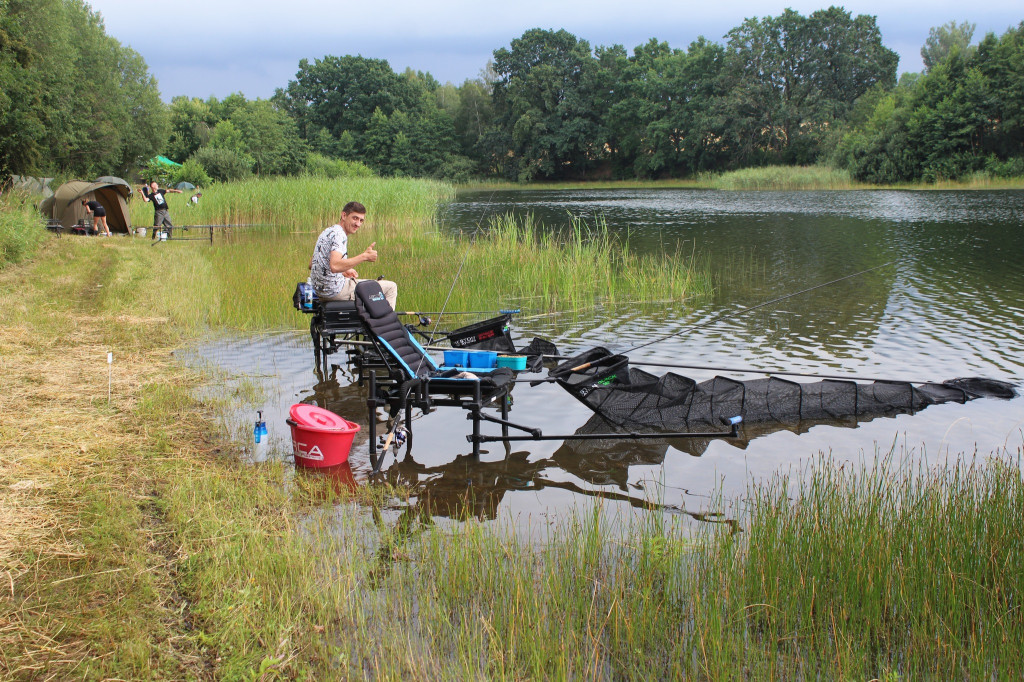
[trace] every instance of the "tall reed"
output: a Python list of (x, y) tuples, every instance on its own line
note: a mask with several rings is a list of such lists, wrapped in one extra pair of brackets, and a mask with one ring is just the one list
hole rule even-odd
[(858, 184), (852, 178), (848, 171), (824, 166), (770, 166), (758, 168), (750, 168), (724, 173), (711, 180), (711, 187), (724, 190), (810, 190), (833, 189), (854, 189)]
[(47, 236), (42, 219), (36, 206), (39, 197), (18, 191), (11, 191), (0, 197), (0, 268), (19, 262), (29, 257)]
[[(543, 311), (590, 306), (597, 300), (657, 305), (707, 294), (712, 290), (706, 265), (693, 252), (681, 251), (657, 256), (640, 256), (630, 249), (628, 241), (615, 239), (601, 220), (591, 227), (577, 220), (565, 235), (545, 229), (528, 217), (519, 222), (509, 215), (492, 219), (472, 235), (449, 234), (440, 229), (424, 196), (440, 199), (433, 186), (406, 192), (406, 185), (376, 180), (401, 195), (389, 198), (379, 189), (362, 193), (381, 197), (380, 206), (370, 204), (366, 224), (350, 240), (349, 253), (358, 253), (374, 242), (381, 258), (357, 269), (363, 279), (382, 275), (399, 283), (400, 310), (439, 310), (448, 299), (447, 311), (509, 307), (529, 302), (529, 308)], [(290, 297), (296, 283), (306, 279), (313, 245), (323, 226), (306, 219), (305, 229), (261, 228), (230, 230), (216, 236), (214, 245), (159, 244), (163, 285), (170, 293), (155, 304), (182, 325), (212, 328), (260, 329), (304, 326), (309, 322), (290, 307)]]
[[(424, 180), (396, 178), (391, 179), (356, 177), (334, 179), (320, 176), (257, 178), (238, 182), (216, 183), (203, 191), (203, 197), (195, 208), (186, 206), (189, 193), (167, 195), (172, 218), (177, 225), (206, 225), (256, 224), (282, 226), (294, 230), (318, 230), (337, 221), (343, 205), (349, 201), (359, 201), (369, 207), (374, 220), (382, 224), (394, 224), (411, 219), (424, 220), (432, 217), (439, 202), (454, 197), (454, 188), (446, 183)], [(130, 203), (132, 221), (135, 226), (150, 226), (153, 221), (153, 206), (136, 195)]]
[(800, 676), (829, 678), (1000, 679), (1024, 664), (1024, 615), (1020, 607), (1024, 583), (1019, 567), (1024, 555), (1024, 536), (1016, 529), (1024, 504), (1019, 452), (1015, 458), (914, 470), (902, 469), (883, 455), (870, 467), (836, 466), (824, 459), (796, 483), (785, 477), (751, 491), (748, 531), (739, 537), (718, 536), (700, 575), (705, 593), (721, 604), (715, 608), (728, 617), (731, 631), (724, 649), (723, 667), (732, 668), (734, 656), (782, 677)]
[[(693, 537), (659, 512), (624, 517), (596, 506), (574, 512), (539, 537), (521, 538), (467, 517), (462, 523), (439, 522), (427, 507), (411, 515), (369, 514), (327, 479), (306, 481), (294, 501), (310, 503), (300, 533), (286, 531), (281, 520), (237, 498), (240, 481), (218, 489), (207, 486), (173, 502), (173, 513), (200, 525), (189, 529), (182, 551), (195, 556), (189, 570), (199, 589), (206, 628), (229, 638), (236, 665), (253, 667), (268, 648), (255, 643), (288, 640), (301, 651), (290, 671), (334, 669), (340, 676), (427, 679), (905, 679), (1002, 679), (1014, 676), (1024, 662), (1022, 613), (1024, 541), (1017, 529), (1024, 502), (1019, 459), (912, 472), (886, 466), (852, 472), (825, 459), (798, 482), (779, 476), (769, 486), (752, 488), (741, 533), (722, 525)], [(237, 536), (213, 553), (201, 550), (204, 537)], [(287, 498), (267, 488), (259, 498), (287, 505)], [(466, 490), (466, 515), (477, 506)], [(282, 473), (271, 464), (271, 480)]]

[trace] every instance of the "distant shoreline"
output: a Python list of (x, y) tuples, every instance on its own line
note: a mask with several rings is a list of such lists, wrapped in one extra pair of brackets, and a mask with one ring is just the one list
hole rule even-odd
[(690, 178), (645, 180), (641, 179), (564, 181), (522, 183), (495, 181), (482, 181), (457, 184), (457, 190), (562, 190), (585, 189), (711, 189), (741, 191), (857, 190), (904, 190), (925, 191), (948, 190), (1024, 190), (1024, 177), (997, 178), (984, 174), (978, 174), (968, 179), (905, 183), (883, 185), (859, 182), (851, 178), (848, 172), (821, 166), (771, 166), (745, 169), (719, 174), (708, 174)]

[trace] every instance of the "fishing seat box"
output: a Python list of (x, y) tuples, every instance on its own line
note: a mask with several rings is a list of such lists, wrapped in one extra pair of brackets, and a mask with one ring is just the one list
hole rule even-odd
[(366, 329), (356, 309), (356, 301), (325, 301), (321, 300), (318, 304), (320, 309), (320, 315), (322, 322), (322, 334), (352, 334), (363, 333)]

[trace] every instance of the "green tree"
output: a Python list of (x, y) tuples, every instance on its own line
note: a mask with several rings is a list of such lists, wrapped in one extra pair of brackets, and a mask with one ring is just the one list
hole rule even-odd
[(41, 143), (46, 133), (48, 113), (41, 105), (44, 89), (40, 71), (36, 66), (43, 57), (30, 43), (24, 31), (24, 15), (36, 4), (9, 0), (0, 0), (0, 178), (12, 173), (33, 174), (38, 170), (43, 149)]
[(976, 25), (968, 22), (958, 24), (953, 20), (941, 26), (931, 28), (927, 39), (920, 52), (924, 65), (925, 72), (929, 71), (946, 58), (955, 50), (961, 52), (967, 52), (971, 42)]
[(218, 181), (227, 181), (244, 179), (252, 176), (252, 158), (228, 148), (218, 148), (207, 146), (200, 149), (192, 156), (191, 160), (203, 167), (211, 178)]
[(894, 85), (898, 55), (882, 45), (881, 36), (874, 17), (862, 15), (855, 18), (841, 8), (831, 7), (805, 17), (790, 9), (779, 16), (747, 20), (729, 33), (727, 73), (732, 75), (723, 98), (716, 103), (720, 118), (725, 124), (723, 136), (730, 148), (733, 159), (741, 165), (765, 162), (810, 162), (816, 159), (820, 141), (830, 127), (844, 118), (858, 98), (877, 84)]
[(463, 154), (476, 157), (478, 144), (485, 132), (492, 124), (494, 116), (494, 110), (490, 90), (487, 82), (479, 80), (466, 80), (458, 89), (458, 106), (453, 118), (456, 138), (460, 145)]
[(173, 159), (186, 159), (201, 147), (209, 143), (212, 130), (220, 119), (214, 112), (209, 103), (197, 98), (189, 98), (182, 96), (172, 98), (169, 114), (171, 131), (166, 151), (168, 156)]
[(375, 111), (380, 109), (387, 117), (396, 111), (414, 111), (418, 102), (418, 93), (408, 78), (402, 78), (395, 74), (386, 60), (365, 58), (358, 56), (328, 56), (310, 63), (306, 58), (300, 61), (296, 80), (290, 81), (283, 94), (286, 110), (294, 118), (303, 139), (318, 135), (318, 131), (324, 130), (337, 140), (347, 131), (352, 137), (356, 153), (362, 152), (363, 138)]
[(880, 182), (956, 178), (985, 168), (1003, 175), (1024, 167), (1024, 131), (1019, 105), (1024, 91), (1024, 24), (1000, 37), (986, 36), (977, 49), (964, 52), (954, 49), (923, 76), (904, 82), (889, 96), (881, 99), (866, 122), (847, 132), (837, 150), (839, 159), (857, 178)]
[(553, 178), (584, 175), (590, 163), (601, 153), (602, 145), (597, 136), (600, 129), (599, 115), (594, 106), (597, 64), (586, 41), (580, 40), (565, 30), (553, 31), (532, 28), (511, 42), (510, 47), (494, 51), (494, 69), (497, 76), (493, 92), (496, 134), (490, 144), (492, 155), (507, 155), (506, 171), (522, 182), (536, 177)]
[(299, 136), (297, 127), (292, 119), (268, 100), (256, 100), (235, 108), (230, 119), (240, 134), (248, 155), (254, 159), (253, 170), (260, 175), (281, 175), (298, 174), (304, 168), (308, 147)]
[(1024, 158), (1024, 109), (1021, 105), (1024, 100), (1024, 21), (1016, 27), (1009, 29), (998, 40), (994, 34), (988, 34), (979, 44), (976, 56), (978, 67), (987, 79), (991, 101), (991, 129), (987, 141), (987, 151), (1001, 161)]
[(80, 0), (0, 0), (0, 165), (8, 171), (82, 175), (121, 174), (160, 147), (167, 138), (166, 117), (155, 83), (140, 55), (106, 35), (101, 17)]

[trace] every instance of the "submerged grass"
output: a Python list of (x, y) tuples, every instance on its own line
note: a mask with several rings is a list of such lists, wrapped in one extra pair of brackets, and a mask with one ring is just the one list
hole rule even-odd
[[(0, 365), (6, 385), (0, 396), (0, 567), (6, 609), (0, 627), (0, 669), (10, 678), (263, 679), (1005, 679), (1020, 674), (1024, 636), (1024, 544), (1018, 525), (1024, 506), (1019, 453), (968, 465), (908, 471), (877, 455), (879, 465), (852, 470), (824, 459), (800, 475), (750, 489), (739, 534), (721, 525), (692, 538), (660, 512), (619, 517), (599, 508), (581, 509), (537, 538), (514, 537), (497, 524), (441, 522), (426, 507), (413, 515), (401, 489), (360, 486), (322, 476), (300, 476), (280, 462), (247, 466), (216, 426), (216, 404), (198, 402), (194, 389), (203, 379), (170, 361), (169, 352), (202, 325), (182, 324), (201, 307), (164, 308), (159, 301), (222, 285), (207, 245), (165, 244), (152, 248), (140, 240), (50, 238), (44, 257), (0, 270)], [(546, 238), (519, 222), (493, 226), (504, 248)], [(579, 236), (572, 253), (601, 240)], [(475, 503), (467, 491), (467, 518)]]

